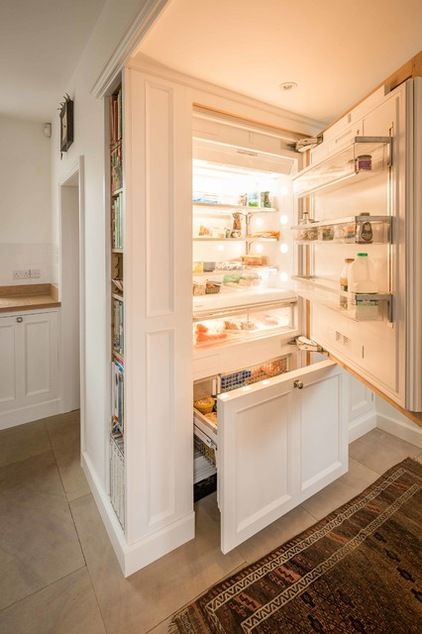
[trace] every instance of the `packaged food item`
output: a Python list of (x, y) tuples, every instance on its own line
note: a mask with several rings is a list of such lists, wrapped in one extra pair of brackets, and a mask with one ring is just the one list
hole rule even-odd
[(207, 280), (206, 284), (205, 293), (206, 294), (217, 294), (219, 293), (221, 288), (221, 284), (219, 282), (209, 281)]
[(269, 377), (276, 376), (286, 371), (287, 369), (285, 360), (279, 359), (263, 365), (261, 369), (264, 374)]
[(208, 397), (204, 398), (194, 401), (194, 405), (195, 409), (196, 409), (203, 414), (208, 414), (212, 412), (214, 408), (216, 402), (215, 398), (211, 397)]
[(198, 296), (207, 294), (206, 293), (206, 284), (203, 282), (194, 282), (193, 285), (193, 296)]
[(203, 262), (203, 271), (206, 272), (214, 272), (216, 263), (214, 262)]
[(259, 196), (258, 192), (251, 192), (253, 193), (248, 193), (248, 206), (251, 207), (258, 207), (259, 205)]
[(251, 331), (256, 329), (256, 324), (253, 322), (249, 320), (247, 321), (242, 321), (240, 325), (241, 330)]
[(232, 215), (233, 217), (232, 236), (233, 237), (240, 237), (242, 228), (241, 221), (242, 217), (240, 213), (241, 212), (234, 212)]
[(320, 226), (318, 230), (318, 238), (319, 240), (326, 241), (333, 240), (334, 236), (334, 230), (333, 226)]
[(248, 254), (249, 255), (241, 256), (241, 259), (244, 265), (251, 266), (265, 266), (268, 264), (268, 260), (267, 256), (264, 255)]
[(209, 344), (218, 343), (223, 340), (227, 338), (227, 334), (219, 330), (215, 332), (209, 332), (208, 327), (203, 324), (199, 323), (196, 327), (195, 334), (195, 338), (196, 344)]
[(269, 238), (280, 239), (280, 231), (272, 231), (269, 230), (265, 231), (257, 231), (247, 237), (251, 238)]
[(200, 238), (201, 237), (210, 236), (211, 234), (211, 232), (209, 228), (208, 228), (204, 225), (200, 225), (198, 234)]
[[(351, 264), (354, 262), (354, 258), (346, 258), (344, 261), (344, 265), (340, 277), (340, 290), (343, 292), (348, 292), (349, 288), (349, 283)], [(345, 309), (349, 308), (348, 307), (348, 298), (344, 295), (340, 295), (340, 306)]]
[(356, 170), (359, 171), (368, 171), (372, 170), (372, 155), (366, 154), (361, 154), (363, 155), (359, 155), (356, 159)]
[(248, 202), (248, 197), (247, 193), (246, 193), (239, 195), (239, 204), (246, 207)]
[[(372, 225), (368, 218), (363, 221), (358, 220), (357, 243), (373, 243), (373, 232)], [(361, 214), (362, 217), (366, 216), (366, 214)]]
[(216, 411), (212, 411), (212, 412), (206, 414), (205, 416), (209, 421), (215, 425), (217, 425), (218, 421), (218, 415)]
[(238, 282), (240, 286), (244, 286), (248, 287), (252, 286), (256, 286), (260, 284), (260, 279), (258, 275), (256, 273), (250, 272), (251, 273), (246, 273), (242, 274)]
[(265, 191), (260, 193), (260, 206), (263, 208), (271, 208), (270, 193), (269, 191)]
[(204, 271), (203, 262), (196, 261), (198, 262), (193, 262), (193, 266), (192, 269), (193, 273), (201, 273)]
[(235, 322), (229, 320), (225, 320), (224, 322), (224, 326), (225, 330), (237, 331), (240, 329), (239, 325)]
[(238, 284), (241, 276), (240, 272), (236, 272), (229, 274), (225, 274), (223, 278), (223, 284), (227, 285), (230, 284)]

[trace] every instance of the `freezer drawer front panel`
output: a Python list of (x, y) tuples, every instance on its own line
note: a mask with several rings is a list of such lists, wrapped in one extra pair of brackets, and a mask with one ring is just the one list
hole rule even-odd
[(297, 474), (293, 473), (294, 463), (292, 458), (298, 451), (298, 430), (294, 426), (293, 380), (284, 380), (275, 386), (248, 393), (226, 402), (222, 400), (219, 404), (220, 501), (221, 517), (221, 548), (224, 554), (244, 541), (292, 508), (297, 494)]
[(287, 373), (278, 377), (222, 395), (218, 399), (219, 483), (221, 519), (221, 547), (224, 554), (258, 532), (347, 471), (347, 453), (348, 441), (346, 425), (348, 400), (347, 388), (340, 368), (330, 361), (323, 361)]
[(346, 472), (348, 467), (348, 441), (347, 418), (348, 407), (347, 392), (343, 384), (346, 378), (344, 374), (338, 367), (329, 372), (325, 371), (317, 373), (307, 381), (300, 394), (299, 401), (301, 459), (300, 478), (301, 495), (303, 500), (312, 495)]

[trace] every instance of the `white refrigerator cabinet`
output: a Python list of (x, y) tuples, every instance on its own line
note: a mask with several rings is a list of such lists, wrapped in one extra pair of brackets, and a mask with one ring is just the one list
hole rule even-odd
[(221, 549), (225, 554), (346, 472), (348, 468), (348, 441), (347, 430), (348, 394), (342, 371), (332, 361), (321, 361), (307, 367), (298, 369), (260, 383), (218, 396), (218, 470), (219, 504), (221, 515)]

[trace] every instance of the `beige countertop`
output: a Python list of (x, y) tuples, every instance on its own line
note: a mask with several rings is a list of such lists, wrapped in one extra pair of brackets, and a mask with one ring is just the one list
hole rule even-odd
[(26, 285), (0, 286), (0, 313), (18, 311), (59, 307), (62, 305), (58, 300), (58, 288), (50, 284), (24, 284)]

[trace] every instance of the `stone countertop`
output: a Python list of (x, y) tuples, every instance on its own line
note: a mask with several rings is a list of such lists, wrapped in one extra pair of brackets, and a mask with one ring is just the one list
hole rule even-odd
[(50, 284), (24, 284), (26, 285), (4, 286), (0, 286), (0, 313), (11, 312), (18, 312), (28, 310), (51, 308), (60, 307), (61, 303), (58, 299), (58, 294), (57, 287)]

